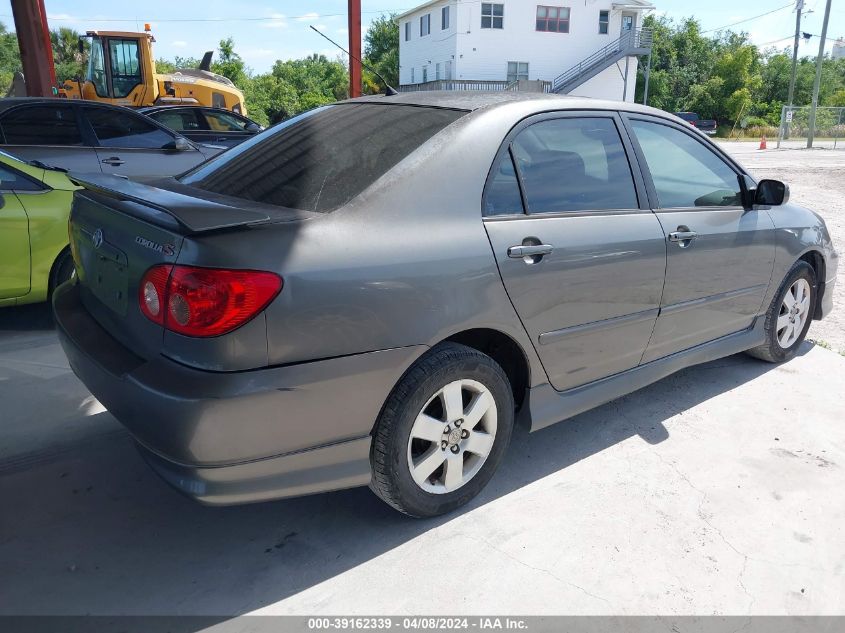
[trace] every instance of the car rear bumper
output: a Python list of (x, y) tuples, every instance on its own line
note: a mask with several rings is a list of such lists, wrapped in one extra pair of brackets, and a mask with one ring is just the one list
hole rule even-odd
[(53, 299), (58, 335), (72, 369), (96, 398), (137, 438), (148, 461), (171, 485), (207, 504), (244, 503), (368, 484), (370, 433), (385, 399), (405, 369), (427, 348), (422, 346), (405, 347), (278, 367), (238, 372), (209, 372), (183, 366), (164, 357), (144, 360), (116, 340), (89, 314), (80, 301), (78, 285), (70, 283), (57, 288)]
[(161, 456), (139, 443), (140, 452), (149, 465), (168, 483), (182, 493), (206, 505), (231, 505), (257, 502), (367, 485), (371, 477), (369, 457), (370, 436), (256, 461), (218, 467), (200, 467), (176, 463)]

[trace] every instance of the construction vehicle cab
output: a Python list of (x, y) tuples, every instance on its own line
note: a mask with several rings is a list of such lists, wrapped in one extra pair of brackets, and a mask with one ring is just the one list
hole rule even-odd
[(210, 71), (211, 54), (207, 52), (199, 69), (180, 69), (168, 74), (157, 74), (152, 48), (153, 36), (148, 32), (88, 31), (85, 36), (80, 37), (80, 52), (84, 49), (83, 38), (91, 39), (86, 76), (75, 81), (66, 81), (62, 87), (67, 98), (91, 100), (133, 107), (174, 104), (191, 104), (211, 106), (246, 114), (243, 95), (229, 79)]

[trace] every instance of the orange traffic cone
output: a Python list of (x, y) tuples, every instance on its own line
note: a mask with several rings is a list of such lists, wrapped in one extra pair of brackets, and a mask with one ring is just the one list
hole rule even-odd
[(760, 143), (759, 150), (766, 150), (767, 148), (767, 140), (765, 136), (763, 136)]

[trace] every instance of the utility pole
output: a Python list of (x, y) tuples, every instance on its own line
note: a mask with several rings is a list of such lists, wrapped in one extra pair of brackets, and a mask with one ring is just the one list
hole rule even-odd
[(831, 9), (832, 0), (827, 0), (820, 42), (813, 93), (812, 103), (809, 122), (809, 129), (807, 147), (812, 149), (815, 135), (815, 128), (820, 86), (824, 57), (824, 52)]
[(361, 58), (361, 0), (348, 0), (348, 20), (349, 42), (349, 76), (350, 80), (349, 93), (350, 98), (360, 97), (362, 93), (362, 69), (360, 60)]
[[(797, 0), (796, 5), (796, 26), (794, 42), (794, 48), (788, 96), (788, 105), (790, 109), (794, 104), (794, 92), (796, 79), (797, 65), (801, 32), (801, 21), (804, 4), (804, 0)], [(789, 122), (784, 122), (784, 138), (789, 138)]]
[(43, 0), (12, 0), (11, 7), (14, 19), (24, 76), (26, 84), (27, 96), (52, 96), (52, 90), (56, 83), (55, 70), (49, 31)]

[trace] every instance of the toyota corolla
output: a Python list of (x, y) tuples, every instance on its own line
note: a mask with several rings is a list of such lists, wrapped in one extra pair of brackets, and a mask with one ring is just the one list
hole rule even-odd
[(58, 289), (53, 298), (60, 338), (74, 372), (137, 440), (144, 456), (165, 481), (208, 505), (243, 503), (366, 485), (393, 507), (415, 517), (445, 513), (471, 500), (487, 484), (506, 453), (515, 419), (537, 431), (689, 366), (742, 351), (774, 363), (793, 358), (812, 321), (829, 314), (838, 257), (823, 221), (814, 213), (788, 202), (789, 188), (777, 181), (756, 179), (699, 132), (672, 115), (639, 105), (544, 95), (429, 93), (362, 98), (318, 108), (272, 128), (179, 177), (140, 183), (106, 175), (78, 175), (69, 233), (78, 276)]

